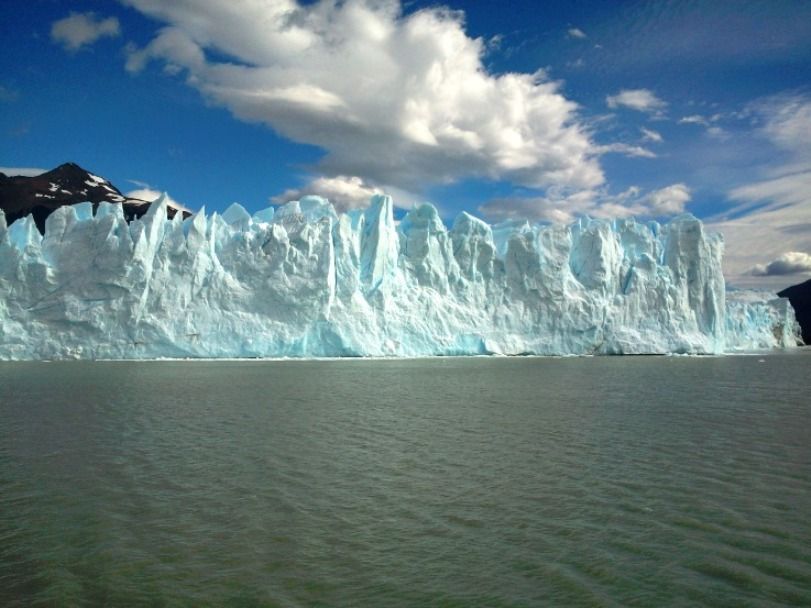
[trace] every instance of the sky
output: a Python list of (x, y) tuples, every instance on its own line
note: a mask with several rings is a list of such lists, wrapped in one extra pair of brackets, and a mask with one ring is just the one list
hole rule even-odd
[(569, 222), (582, 215), (662, 220), (688, 211), (725, 236), (725, 273), (731, 286), (777, 289), (811, 278), (811, 2), (774, 0), (621, 2), (616, 0), (430, 2), (387, 0), (5, 0), (0, 7), (0, 172), (29, 175), (71, 161), (109, 179), (123, 191), (144, 198), (164, 191), (191, 209), (223, 210), (236, 201), (252, 212), (308, 194), (326, 195), (340, 211), (365, 206), (373, 192), (390, 193), (403, 213), (417, 202), (432, 201), (448, 224), (463, 210), (493, 222), (521, 219), (543, 222)]

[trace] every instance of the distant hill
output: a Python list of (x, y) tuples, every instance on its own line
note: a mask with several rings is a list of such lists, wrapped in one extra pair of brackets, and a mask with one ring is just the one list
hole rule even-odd
[[(74, 163), (65, 163), (50, 171), (34, 177), (10, 176), (0, 173), (0, 207), (5, 213), (8, 225), (17, 219), (32, 214), (39, 231), (44, 234), (45, 220), (55, 209), (65, 205), (72, 205), (88, 201), (94, 203), (94, 210), (99, 202), (121, 203), (124, 211), (125, 218), (129, 221), (145, 214), (151, 202), (126, 197), (112, 184), (107, 180), (91, 173)], [(169, 217), (173, 217), (178, 211), (182, 211), (187, 217), (190, 213), (170, 205), (168, 212)]]
[(787, 297), (795, 311), (797, 319), (802, 329), (802, 336), (804, 343), (811, 346), (811, 278), (807, 281), (787, 288), (777, 293), (781, 297)]

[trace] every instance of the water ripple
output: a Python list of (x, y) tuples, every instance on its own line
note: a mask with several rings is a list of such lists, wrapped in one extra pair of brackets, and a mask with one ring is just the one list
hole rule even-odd
[(754, 358), (439, 359), (422, 361), (0, 364), (0, 606), (170, 605), (175, 606), (514, 606), (811, 605), (811, 403), (801, 379), (807, 376), (811, 355), (803, 354)]

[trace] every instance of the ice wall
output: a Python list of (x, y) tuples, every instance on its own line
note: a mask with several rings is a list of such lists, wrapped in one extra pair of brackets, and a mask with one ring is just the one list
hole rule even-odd
[(727, 292), (726, 339), (726, 352), (741, 352), (774, 348), (789, 348), (801, 342), (801, 329), (796, 319), (794, 310), (787, 298), (780, 298), (776, 294), (755, 290), (736, 290)]
[(795, 338), (792, 312), (781, 301), (736, 303), (728, 313), (721, 267), (722, 239), (705, 231), (700, 221), (686, 214), (667, 224), (582, 219), (569, 226), (513, 225), (496, 229), (463, 212), (448, 231), (432, 205), (417, 206), (396, 224), (391, 197), (375, 196), (367, 210), (338, 215), (325, 199), (310, 197), (251, 216), (236, 204), (223, 213), (167, 220), (165, 199), (158, 199), (142, 219), (126, 223), (120, 205), (101, 203), (94, 216), (91, 204), (61, 207), (48, 218), (44, 237), (28, 217), (8, 227), (0, 211), (0, 359), (207, 357), (405, 356), (465, 354), (528, 354), (719, 353), (732, 349), (790, 346)]

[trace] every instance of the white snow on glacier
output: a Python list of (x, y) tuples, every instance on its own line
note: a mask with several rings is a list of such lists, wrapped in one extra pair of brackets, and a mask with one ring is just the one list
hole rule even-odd
[(476, 354), (552, 354), (713, 353), (794, 345), (798, 331), (793, 311), (786, 300), (750, 296), (727, 301), (721, 268), (722, 238), (706, 232), (698, 219), (685, 214), (666, 224), (582, 219), (569, 226), (517, 224), (495, 228), (463, 212), (448, 230), (431, 204), (418, 205), (396, 224), (391, 197), (374, 196), (368, 209), (338, 215), (326, 199), (311, 196), (252, 216), (236, 203), (221, 215), (200, 212), (184, 221), (180, 214), (168, 221), (166, 197), (156, 201), (142, 219), (126, 223), (120, 204), (101, 203), (94, 213), (91, 203), (61, 207), (47, 219), (45, 234), (41, 236), (30, 216), (8, 226), (0, 211), (0, 359), (211, 357), (401, 356)]

